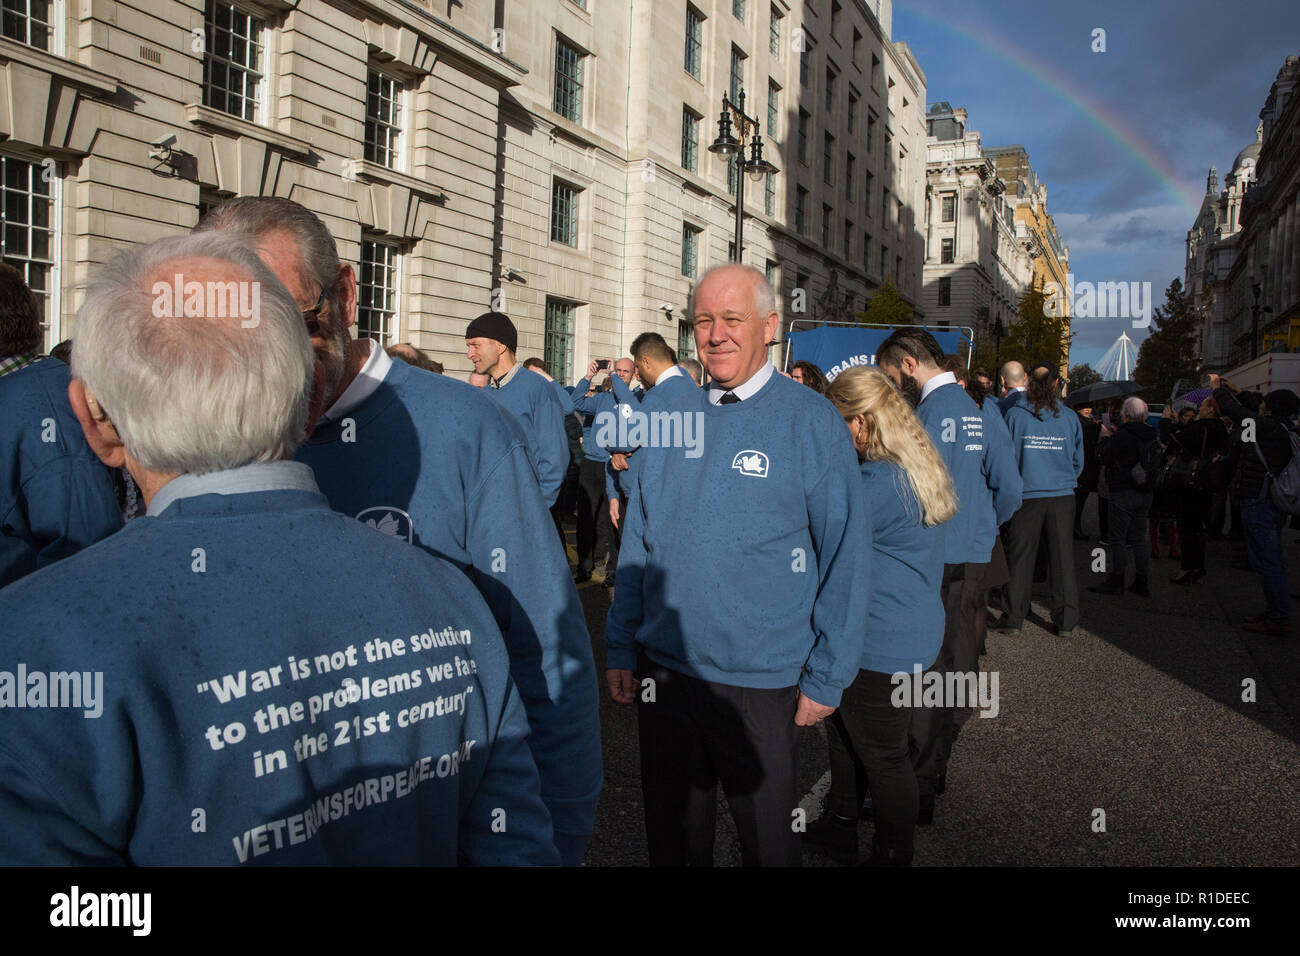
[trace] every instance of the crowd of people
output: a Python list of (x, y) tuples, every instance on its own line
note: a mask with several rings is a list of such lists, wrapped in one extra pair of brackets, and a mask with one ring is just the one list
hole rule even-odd
[[(1097, 491), (1112, 561), (1102, 594), (1148, 594), (1149, 544), (1167, 516), (1181, 541), (1181, 585), (1205, 575), (1205, 539), (1239, 523), (1268, 605), (1251, 629), (1284, 634), (1289, 619), (1278, 507), (1262, 492), (1291, 459), (1287, 422), (1300, 400), (1277, 390), (1261, 401), (1221, 381), (1192, 418), (1146, 425), (1147, 407), (1134, 396), (1099, 421), (1065, 406), (1055, 366), (1006, 363), (998, 396), (987, 371), (968, 371), (921, 327), (895, 329), (866, 366), (828, 378), (807, 361), (780, 373), (767, 359), (780, 320), (774, 292), (760, 271), (733, 263), (706, 271), (691, 293), (697, 361), (679, 358), (658, 333), (638, 335), (627, 358), (594, 360), (574, 385), (556, 381), (541, 359), (518, 360), (518, 330), (505, 314), (487, 311), (466, 325), (467, 387), (414, 347), (355, 338), (357, 282), (321, 220), (287, 199), (238, 198), (210, 211), (192, 235), (134, 248), (103, 269), (89, 288), (64, 360), (41, 357), (39, 310), (20, 273), (0, 268), (0, 619), (0, 863), (580, 864), (592, 831), (603, 778), (595, 658), (577, 589), (598, 572), (613, 596), (603, 631), (606, 691), (636, 711), (647, 844), (652, 865), (712, 865), (718, 785), (724, 787), (745, 865), (797, 865), (808, 848), (857, 863), (860, 819), (875, 820), (867, 864), (909, 866), (916, 826), (932, 822), (970, 702), (897, 699), (897, 675), (975, 675), (990, 625), (1017, 635), (1029, 618), (1034, 580), (1049, 582), (1051, 630), (1068, 638), (1081, 623), (1073, 547), (1086, 497)], [(831, 784), (824, 814), (804, 828), (796, 824), (799, 727), (825, 725)], [(261, 291), (253, 317), (214, 308), (214, 293), (252, 283)], [(671, 441), (610, 425), (637, 416), (691, 423)], [(577, 525), (574, 561), (563, 541), (569, 518)]]

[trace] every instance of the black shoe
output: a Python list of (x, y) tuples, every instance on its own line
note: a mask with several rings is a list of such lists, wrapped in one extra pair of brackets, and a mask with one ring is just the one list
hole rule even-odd
[(911, 867), (913, 855), (909, 853), (904, 853), (896, 849), (888, 849), (873, 839), (871, 855), (869, 859), (858, 865), (873, 867)]
[(806, 848), (827, 853), (834, 861), (848, 865), (855, 865), (859, 860), (858, 845), (858, 836), (856, 822), (845, 820), (828, 811), (820, 818), (810, 823), (801, 837)]
[(935, 794), (921, 794), (919, 798), (918, 809), (918, 813), (916, 822), (918, 826), (930, 826), (933, 822), (935, 807)]
[(1135, 575), (1133, 582), (1129, 588), (1129, 593), (1137, 596), (1146, 597), (1150, 597), (1148, 585), (1148, 578), (1144, 575)]
[(1188, 585), (1202, 578), (1206, 575), (1206, 570), (1202, 568), (1182, 571), (1177, 575), (1170, 579), (1171, 583), (1178, 585)]
[(1117, 573), (1110, 573), (1103, 584), (1091, 586), (1087, 589), (1091, 592), (1106, 595), (1117, 595), (1122, 596), (1125, 591), (1124, 578), (1123, 574)]
[(943, 795), (946, 791), (946, 770), (939, 774), (936, 779), (935, 792), (936, 795)]

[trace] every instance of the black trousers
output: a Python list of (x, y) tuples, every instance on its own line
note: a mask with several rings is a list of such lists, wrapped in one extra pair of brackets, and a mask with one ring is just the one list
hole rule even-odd
[[(601, 547), (606, 541), (613, 542), (608, 514), (608, 500), (605, 494), (605, 463), (594, 461), (584, 457), (580, 465), (576, 523), (577, 539), (578, 571), (590, 575)], [(613, 556), (616, 567), (617, 552)]]
[[(1076, 488), (1075, 497), (1074, 531), (1082, 535), (1083, 531), (1081, 524), (1082, 514), (1090, 494), (1097, 493), (1095, 488), (1091, 489)], [(1108, 515), (1108, 501), (1098, 493), (1098, 512), (1100, 540), (1104, 542), (1109, 540)]]
[(1179, 488), (1177, 495), (1177, 522), (1181, 559), (1181, 570), (1203, 570), (1205, 566), (1205, 557), (1207, 536), (1206, 525), (1211, 509), (1212, 493), (1208, 489)]
[[(642, 656), (637, 673), (639, 683), (637, 706), (643, 796), (650, 863), (654, 866), (713, 866), (718, 782), (722, 784), (738, 833), (744, 866), (799, 866), (802, 854), (793, 813), (797, 805), (797, 688), (763, 689), (745, 688), (704, 681), (657, 665)], [(649, 700), (645, 678), (653, 680), (653, 700)]]
[(1079, 618), (1078, 582), (1074, 567), (1072, 530), (1074, 495), (1068, 494), (1063, 496), (1025, 499), (1021, 507), (1008, 523), (1006, 544), (1010, 580), (1008, 586), (1009, 607), (1006, 622), (1013, 627), (1022, 624), (1030, 608), (1034, 562), (1041, 533), (1046, 533), (1053, 622), (1059, 630), (1068, 631), (1077, 626)]
[(913, 855), (913, 837), (918, 808), (918, 787), (909, 749), (910, 707), (895, 707), (890, 700), (894, 691), (893, 675), (862, 669), (852, 685), (844, 691), (840, 708), (827, 720), (831, 786), (827, 802), (828, 810), (842, 817), (856, 820), (869, 784), (875, 823), (873, 850), (909, 860)]

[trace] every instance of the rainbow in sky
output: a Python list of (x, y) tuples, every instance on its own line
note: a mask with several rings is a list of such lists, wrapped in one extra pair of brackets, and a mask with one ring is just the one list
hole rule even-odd
[(920, 4), (908, 2), (905, 8), (909, 15), (914, 15), (951, 34), (980, 46), (1032, 77), (1085, 117), (1094, 127), (1118, 145), (1159, 182), (1186, 208), (1192, 220), (1198, 214), (1203, 197), (1203, 191), (1181, 181), (1170, 159), (1152, 147), (1120, 117), (1102, 108), (1081, 89), (1071, 86), (1069, 81), (1045, 63), (982, 25), (958, 21), (947, 11), (941, 14)]

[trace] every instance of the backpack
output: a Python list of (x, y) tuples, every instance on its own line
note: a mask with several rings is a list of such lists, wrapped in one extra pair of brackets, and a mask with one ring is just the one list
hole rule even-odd
[(1165, 453), (1158, 440), (1154, 438), (1140, 443), (1138, 462), (1129, 470), (1129, 476), (1139, 491), (1155, 491), (1164, 479), (1166, 471), (1164, 457)]
[(1258, 441), (1254, 442), (1256, 452), (1268, 476), (1264, 486), (1274, 506), (1283, 514), (1292, 515), (1300, 514), (1300, 438), (1294, 431), (1286, 429), (1291, 449), (1291, 459), (1278, 475), (1273, 475), (1269, 468)]

